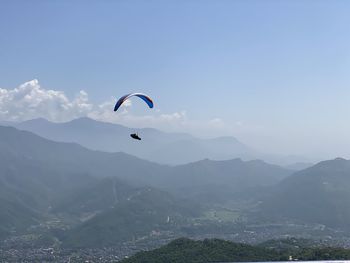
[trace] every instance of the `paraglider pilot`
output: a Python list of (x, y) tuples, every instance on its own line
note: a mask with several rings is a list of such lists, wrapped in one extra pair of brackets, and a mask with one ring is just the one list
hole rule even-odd
[(133, 139), (140, 140), (142, 139), (137, 135), (139, 134), (133, 133), (135, 134), (130, 134), (130, 135)]

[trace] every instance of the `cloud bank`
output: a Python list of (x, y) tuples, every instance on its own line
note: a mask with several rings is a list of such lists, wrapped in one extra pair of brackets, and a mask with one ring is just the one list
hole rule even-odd
[(69, 100), (63, 91), (48, 90), (42, 89), (39, 84), (38, 80), (34, 79), (23, 84), (16, 88), (11, 90), (5, 89), (0, 89), (0, 119), (7, 121), (21, 121), (41, 117), (49, 120), (58, 122), (84, 116), (93, 109), (93, 105), (88, 102), (88, 96), (86, 92), (82, 91), (73, 100)]
[(169, 113), (164, 113), (159, 109), (145, 115), (136, 115), (130, 111), (131, 101), (126, 101), (116, 114), (113, 110), (116, 98), (113, 98), (100, 104), (94, 104), (90, 101), (87, 93), (82, 90), (72, 100), (62, 91), (46, 89), (41, 87), (38, 80), (34, 79), (25, 83), (14, 89), (0, 89), (0, 121), (13, 121), (18, 122), (38, 118), (44, 118), (53, 122), (64, 122), (81, 117), (88, 117), (96, 120), (120, 124), (131, 127), (151, 127), (169, 131), (180, 131), (196, 133), (196, 131), (205, 130), (210, 133), (217, 133), (225, 127), (224, 122), (219, 118), (203, 121), (190, 120), (187, 115), (186, 111), (182, 110), (177, 112)]

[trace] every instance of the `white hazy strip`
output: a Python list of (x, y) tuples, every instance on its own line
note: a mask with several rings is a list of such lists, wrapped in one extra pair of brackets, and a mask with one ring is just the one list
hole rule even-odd
[(89, 117), (96, 120), (122, 124), (131, 127), (151, 127), (169, 131), (183, 131), (195, 133), (199, 131), (207, 130), (213, 133), (220, 133), (220, 130), (224, 130), (225, 126), (222, 120), (217, 118), (211, 120), (201, 121), (189, 120), (185, 111), (169, 113), (163, 113), (158, 109), (148, 110), (142, 115), (134, 115), (129, 109), (132, 105), (130, 100), (125, 101), (117, 113), (113, 111), (117, 98), (113, 98), (97, 105), (92, 103), (89, 99), (88, 93), (82, 90), (71, 100), (63, 91), (41, 88), (38, 80), (35, 79), (24, 83), (18, 87), (11, 89), (0, 88), (0, 121), (13, 121), (18, 122), (38, 118), (44, 118), (53, 122), (64, 122), (81, 117)]

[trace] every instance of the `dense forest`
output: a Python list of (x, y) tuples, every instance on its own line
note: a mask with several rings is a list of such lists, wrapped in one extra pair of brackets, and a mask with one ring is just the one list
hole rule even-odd
[(303, 240), (288, 239), (281, 241), (269, 242), (254, 246), (246, 244), (237, 243), (216, 239), (208, 239), (201, 241), (196, 241), (184, 238), (179, 238), (162, 247), (151, 251), (146, 251), (140, 252), (129, 258), (123, 260), (122, 263), (160, 263), (164, 262), (179, 263), (192, 263), (215, 262), (239, 262), (274, 261), (286, 261), (291, 259), (298, 260), (346, 260), (350, 259), (350, 250), (342, 248), (324, 247), (320, 245), (316, 246)]

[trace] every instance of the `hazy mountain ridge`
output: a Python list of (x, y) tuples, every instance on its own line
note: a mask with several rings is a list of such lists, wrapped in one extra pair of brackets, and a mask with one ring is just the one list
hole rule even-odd
[(243, 161), (239, 159), (220, 161), (214, 161), (206, 159), (197, 162), (176, 166), (170, 171), (171, 176), (164, 181), (160, 186), (172, 192), (185, 196), (202, 200), (209, 202), (213, 202), (220, 201), (245, 198), (250, 199), (256, 196), (256, 190), (265, 187), (275, 185), (293, 172), (276, 165), (271, 165), (259, 160), (247, 161)]
[[(90, 149), (111, 152), (123, 152), (137, 156), (141, 158), (160, 163), (171, 164), (182, 164), (207, 158), (219, 160), (241, 157), (241, 158), (254, 159), (257, 155), (255, 151), (249, 147), (241, 143), (233, 137), (222, 137), (211, 139), (200, 139), (184, 133), (168, 133), (149, 128), (138, 129), (130, 128), (120, 125), (96, 121), (88, 118), (80, 118), (64, 123), (53, 123), (43, 119), (36, 119), (27, 121), (20, 123), (14, 123), (11, 125), (19, 129), (30, 131), (43, 137), (51, 140), (65, 142), (76, 142)], [(143, 139), (140, 143), (130, 139), (129, 135), (137, 131)]]
[[(0, 132), (3, 140), (0, 139), (0, 145), (9, 152), (27, 159), (27, 160), (40, 162), (47, 167), (51, 167), (59, 171), (85, 173), (93, 176), (104, 177), (114, 176), (132, 183), (168, 188), (175, 185), (176, 181), (184, 185), (189, 183), (186, 177), (189, 169), (193, 172), (189, 180), (193, 180), (200, 175), (200, 184), (210, 184), (216, 182), (223, 185), (228, 183), (230, 185), (237, 183), (237, 178), (245, 179), (244, 181), (252, 186), (263, 184), (272, 184), (277, 182), (285, 176), (289, 175), (291, 171), (277, 166), (268, 164), (261, 161), (243, 161), (239, 159), (223, 161), (216, 161), (204, 160), (188, 164), (173, 167), (165, 165), (161, 165), (140, 159), (130, 155), (122, 153), (108, 153), (97, 151), (91, 151), (77, 144), (71, 143), (62, 143), (50, 141), (26, 131), (19, 131), (14, 128), (8, 127), (1, 127)], [(259, 179), (258, 184), (254, 180)], [(192, 182), (191, 186), (196, 186)]]
[(155, 172), (167, 167), (120, 152), (116, 153), (107, 153), (99, 151), (95, 151), (89, 150), (75, 143), (68, 143), (56, 142), (45, 139), (26, 131), (20, 131), (14, 128), (8, 127), (0, 127), (0, 142), (1, 150), (6, 151), (6, 154), (11, 154), (25, 159), (29, 162), (39, 162), (45, 167), (50, 167), (60, 172), (81, 173), (86, 173), (97, 177), (116, 176), (132, 182), (136, 182), (141, 183), (145, 180), (149, 180)]
[[(175, 165), (188, 163), (208, 158), (214, 160), (221, 160), (239, 158), (246, 160), (262, 159), (270, 163), (281, 165), (310, 162), (310, 160), (301, 156), (280, 155), (258, 152), (253, 148), (242, 143), (234, 137), (230, 136), (219, 137), (210, 139), (201, 139), (185, 133), (170, 133), (151, 128), (130, 128), (117, 124), (102, 122), (83, 117), (64, 123), (54, 123), (44, 119), (34, 119), (19, 123), (7, 122), (3, 124), (7, 126), (12, 126), (22, 130), (30, 131), (45, 138), (56, 141), (67, 142), (76, 142), (90, 149), (111, 152), (124, 152), (138, 157), (144, 159), (160, 163)], [(141, 142), (132, 140), (128, 135), (138, 132), (143, 139)]]
[(300, 171), (308, 168), (313, 166), (315, 164), (313, 163), (299, 162), (295, 162), (297, 163), (294, 163), (284, 166), (287, 170), (288, 169), (296, 171)]

